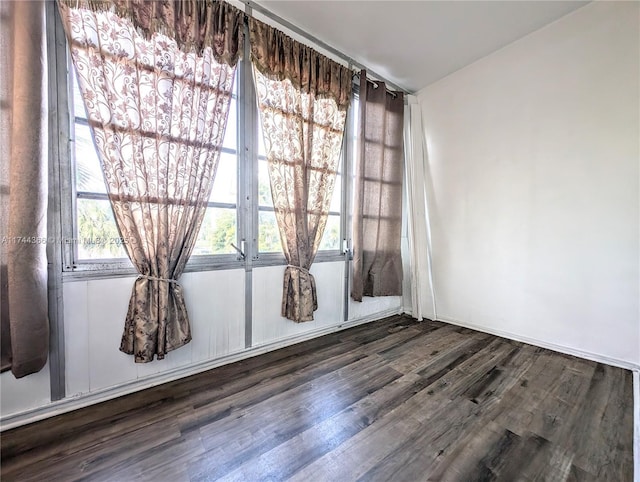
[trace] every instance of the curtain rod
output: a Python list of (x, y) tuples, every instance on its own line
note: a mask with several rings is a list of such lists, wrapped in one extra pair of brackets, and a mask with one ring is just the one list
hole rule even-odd
[[(288, 29), (303, 37), (316, 45), (347, 62), (351, 65), (360, 69), (364, 69), (373, 77), (383, 82), (388, 86), (392, 87), (396, 90), (401, 91), (406, 94), (412, 94), (411, 92), (386, 79), (350, 57), (346, 55), (314, 36), (308, 33), (272, 12), (261, 5), (251, 0), (237, 0), (252, 10), (254, 10), (271, 19)], [(251, 11), (245, 13), (250, 16), (253, 16)]]
[[(385, 83), (385, 90), (391, 95), (395, 98), (397, 97), (397, 91), (390, 90)], [(375, 90), (379, 87), (379, 83), (374, 80), (367, 78), (366, 80), (372, 84), (373, 84)], [(354, 79), (356, 76), (359, 80), (360, 76), (360, 73), (358, 72), (354, 72)]]

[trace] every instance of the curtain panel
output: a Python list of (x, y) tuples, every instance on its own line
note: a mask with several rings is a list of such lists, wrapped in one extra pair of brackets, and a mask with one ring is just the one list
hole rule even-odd
[(355, 181), (353, 281), (351, 295), (354, 300), (361, 301), (363, 296), (398, 296), (402, 294), (402, 279), (403, 275), (401, 253), (402, 203), (404, 157), (403, 148), (404, 97), (402, 92), (388, 92), (383, 82), (375, 84), (366, 80), (366, 71), (360, 73), (360, 116)]
[(318, 304), (315, 281), (309, 270), (317, 252), (326, 224), (340, 156), (347, 109), (351, 92), (352, 74), (349, 69), (321, 55), (312, 49), (297, 42), (270, 26), (250, 18), (251, 59), (253, 64), (258, 103), (263, 130), (272, 198), (282, 246), (288, 265), (285, 270), (281, 314), (294, 322), (311, 321)]
[(49, 324), (48, 317), (46, 244), (47, 240), (48, 146), (47, 63), (45, 23), (45, 4), (41, 1), (3, 2), (0, 8), (3, 28), (0, 34), (0, 51), (2, 72), (0, 85), (1, 105), (1, 134), (0, 141), (2, 158), (0, 196), (1, 241), (0, 246), (1, 336), (2, 371), (10, 369), (16, 378), (40, 371), (46, 363), (49, 349)]
[(432, 319), (436, 319), (434, 287), (432, 281), (431, 244), (428, 213), (427, 188), (430, 175), (427, 165), (427, 154), (423, 135), (421, 107), (415, 96), (409, 96), (408, 103), (405, 113), (405, 173), (407, 197), (407, 225), (408, 251), (410, 259), (410, 269), (408, 275), (410, 284), (411, 314), (416, 319), (421, 320), (425, 317)]
[(178, 282), (194, 246), (210, 195), (219, 159), (228, 115), (236, 63), (242, 49), (243, 13), (223, 2), (172, 1), (158, 2), (134, 1), (106, 2), (63, 0), (59, 5), (88, 119), (101, 164), (114, 217), (128, 254), (139, 274), (132, 291), (120, 350), (135, 357), (135, 362), (149, 362), (191, 341), (189, 321), (182, 288)]

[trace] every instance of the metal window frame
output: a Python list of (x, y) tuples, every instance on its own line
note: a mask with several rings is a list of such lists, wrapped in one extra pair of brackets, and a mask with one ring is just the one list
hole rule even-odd
[(342, 256), (344, 260), (343, 303), (343, 321), (348, 321), (349, 317), (349, 306), (351, 282), (352, 240), (353, 212), (353, 200), (354, 184), (353, 173), (355, 140), (353, 131), (353, 121), (357, 117), (358, 113), (354, 107), (354, 102), (358, 94), (356, 87), (352, 85), (351, 101), (345, 125), (344, 138), (345, 136), (344, 164), (342, 180), (343, 182), (343, 191), (342, 208), (344, 213), (342, 226), (344, 234), (342, 240), (343, 244), (342, 249)]
[[(254, 260), (260, 265), (268, 266), (282, 264), (286, 264), (286, 260), (282, 252), (278, 252), (260, 251), (259, 243), (259, 212), (274, 212), (274, 207), (259, 204), (258, 188), (259, 186), (259, 162), (266, 161), (266, 156), (256, 155), (255, 162), (255, 202), (254, 211), (256, 211), (256, 232), (258, 237), (255, 241), (256, 253)], [(342, 170), (338, 170), (336, 175), (341, 175), (341, 200), (340, 211), (329, 211), (328, 216), (340, 216), (340, 231), (338, 236), (341, 241), (344, 238), (347, 232), (344, 228), (344, 219), (346, 211), (344, 206), (345, 190), (344, 188), (345, 182), (343, 174), (346, 160), (347, 142), (348, 144), (346, 125), (345, 121), (345, 130), (343, 133), (343, 145), (340, 153)], [(316, 262), (340, 261), (345, 253), (342, 245), (335, 249), (319, 249), (314, 260)], [(259, 128), (256, 123), (255, 130), (255, 145), (260, 142), (259, 135)], [(254, 100), (256, 121), (259, 122), (259, 114), (257, 104), (257, 99)], [(334, 185), (334, 189), (339, 186)]]
[(69, 181), (61, 169), (58, 159), (63, 158), (68, 150), (69, 125), (59, 111), (60, 105), (65, 105), (68, 94), (60, 85), (66, 86), (66, 64), (58, 61), (61, 56), (66, 56), (66, 39), (56, 4), (52, 2), (45, 2), (45, 17), (48, 65), (46, 73), (48, 85), (49, 120), (48, 187), (47, 228), (48, 238), (55, 240), (47, 243), (48, 284), (49, 350), (48, 360), (50, 380), (50, 393), (51, 401), (62, 400), (66, 395), (64, 317), (62, 274), (63, 264), (63, 249), (65, 245), (61, 242), (67, 205), (61, 200), (61, 186)]
[[(257, 142), (259, 116), (248, 48), (243, 60), (239, 61), (236, 90), (237, 150), (223, 147), (221, 152), (237, 156), (238, 191), (236, 204), (229, 203), (209, 202), (208, 207), (235, 209), (237, 222), (236, 243), (242, 253), (232, 254), (196, 255), (191, 257), (185, 268), (185, 272), (246, 268), (246, 262), (248, 258), (257, 266), (268, 266), (283, 265), (287, 263), (282, 253), (259, 251), (259, 212), (274, 209), (258, 204), (258, 165)], [(108, 200), (107, 194), (79, 191), (76, 186), (75, 145), (75, 123), (85, 124), (83, 117), (74, 115), (73, 84), (71, 62), (65, 34), (60, 21), (55, 30), (60, 39), (53, 61), (57, 67), (57, 108), (60, 137), (60, 145), (57, 153), (59, 176), (58, 186), (60, 201), (61, 230), (62, 280), (67, 281), (86, 279), (102, 279), (135, 276), (137, 272), (128, 258), (79, 259), (76, 241), (78, 237), (77, 199), (93, 199)], [(345, 249), (341, 245), (337, 250), (318, 250), (315, 262), (342, 261)], [(346, 231), (344, 220), (346, 211), (344, 206), (346, 178), (342, 175), (342, 196), (340, 212), (331, 211), (329, 215), (340, 216), (340, 239), (344, 239)], [(345, 166), (345, 154), (348, 141), (345, 135), (343, 142), (342, 165)]]
[(239, 178), (239, 198), (240, 214), (238, 220), (239, 245), (244, 259), (244, 297), (245, 301), (244, 314), (244, 328), (245, 348), (250, 348), (253, 343), (253, 268), (257, 243), (257, 212), (253, 207), (256, 202), (258, 191), (257, 178), (258, 166), (256, 153), (257, 123), (255, 118), (256, 112), (254, 85), (249, 61), (250, 49), (248, 39), (249, 34), (248, 23), (243, 24), (243, 33), (245, 37), (243, 56), (239, 61), (238, 92), (239, 96), (238, 127), (239, 136), (238, 140), (240, 148), (238, 172)]
[[(57, 155), (60, 174), (58, 186), (60, 194), (61, 217), (62, 221), (60, 242), (62, 251), (62, 280), (69, 281), (91, 279), (103, 279), (138, 275), (129, 258), (85, 259), (79, 258), (75, 241), (78, 237), (77, 199), (93, 199), (108, 200), (107, 194), (77, 191), (75, 179), (76, 175), (75, 157), (75, 123), (88, 124), (84, 118), (75, 115), (73, 99), (73, 84), (71, 62), (65, 32), (59, 21), (55, 28), (57, 36), (61, 39), (52, 62), (58, 67), (56, 109), (60, 131), (61, 140)], [(192, 272), (231, 269), (239, 269), (243, 267), (243, 261), (240, 254), (198, 255), (191, 257), (185, 268), (185, 272)], [(235, 209), (237, 222), (236, 243), (240, 243), (240, 207), (241, 195), (239, 191), (235, 203), (208, 202), (208, 207)], [(239, 121), (241, 106), (238, 94), (233, 94), (239, 114), (236, 116), (238, 139), (243, 128)], [(223, 147), (221, 152), (237, 156), (239, 165), (241, 164), (239, 150)], [(236, 173), (240, 182), (239, 167)], [(57, 11), (55, 17), (59, 19)]]

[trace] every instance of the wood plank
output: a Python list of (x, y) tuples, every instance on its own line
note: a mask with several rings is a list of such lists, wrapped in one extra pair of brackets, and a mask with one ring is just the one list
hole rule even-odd
[(633, 392), (631, 372), (439, 322), (418, 322), (406, 316), (395, 316), (295, 345), (134, 394), (5, 432), (0, 436), (2, 481), (83, 480), (100, 481), (301, 480), (421, 480), (632, 481)]
[(360, 400), (338, 413), (313, 426), (255, 459), (250, 459), (233, 472), (224, 477), (224, 480), (285, 480), (300, 470), (331, 451), (366, 428), (374, 424), (399, 407), (407, 400), (425, 388), (425, 380), (413, 373), (397, 379), (369, 396)]
[[(193, 480), (202, 480), (206, 475), (222, 476), (239, 466), (247, 460), (258, 456), (347, 407), (358, 400), (376, 391), (401, 376), (386, 365), (382, 359), (372, 356), (311, 382), (279, 394), (266, 401), (261, 402), (246, 409), (233, 412), (227, 417), (200, 430), (205, 448), (215, 450), (215, 456), (211, 457), (207, 453), (189, 469)], [(282, 424), (283, 418), (287, 418), (287, 425)], [(227, 440), (233, 440), (233, 444), (229, 447)], [(213, 457), (215, 465), (210, 464)]]
[[(478, 407), (471, 403), (453, 404), (448, 395), (460, 389), (460, 385), (469, 386), (469, 378), (477, 379), (479, 375), (465, 373), (464, 365), (474, 365), (480, 370), (486, 369), (498, 359), (508, 353), (510, 346), (498, 340), (499, 350), (492, 343), (484, 344), (484, 348), (466, 359), (466, 346), (457, 346), (447, 358), (439, 358), (439, 364), (429, 371), (424, 371), (419, 390), (405, 402), (386, 416), (362, 430), (335, 450), (319, 459), (295, 475), (294, 480), (303, 480), (318, 473), (321, 479), (340, 480), (354, 480), (365, 475), (368, 471), (374, 469), (378, 462), (391, 454), (390, 459), (397, 458), (398, 454), (406, 451), (406, 441), (410, 440), (411, 454), (417, 453), (421, 461), (440, 453), (444, 448), (435, 449), (436, 443), (427, 444), (428, 450), (415, 451), (416, 444), (412, 446), (412, 442), (419, 440), (423, 433), (432, 434), (437, 442), (443, 442), (443, 438), (437, 441), (437, 437), (456, 417), (450, 412), (462, 409), (477, 411)], [(410, 421), (409, 428), (403, 436), (397, 437), (398, 423), (405, 420)], [(450, 372), (443, 372), (441, 367), (449, 365), (456, 360), (460, 361), (456, 369)], [(457, 370), (466, 375), (459, 378), (452, 373)], [(473, 421), (475, 417), (468, 416), (466, 420)], [(442, 447), (447, 447), (449, 443), (445, 441)], [(438, 421), (444, 422), (444, 426), (438, 425)], [(464, 354), (465, 360), (459, 359)], [(482, 363), (476, 359), (483, 359)]]

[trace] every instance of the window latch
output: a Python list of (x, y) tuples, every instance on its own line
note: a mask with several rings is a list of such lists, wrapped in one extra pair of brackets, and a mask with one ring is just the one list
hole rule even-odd
[[(232, 243), (229, 244), (237, 251), (239, 255), (239, 259), (244, 260), (246, 257), (244, 252), (234, 244)], [(244, 240), (243, 239), (242, 244), (244, 244)]]
[(353, 260), (353, 252), (351, 248), (351, 239), (346, 239), (346, 238), (342, 240), (342, 252), (346, 257), (347, 260)]

